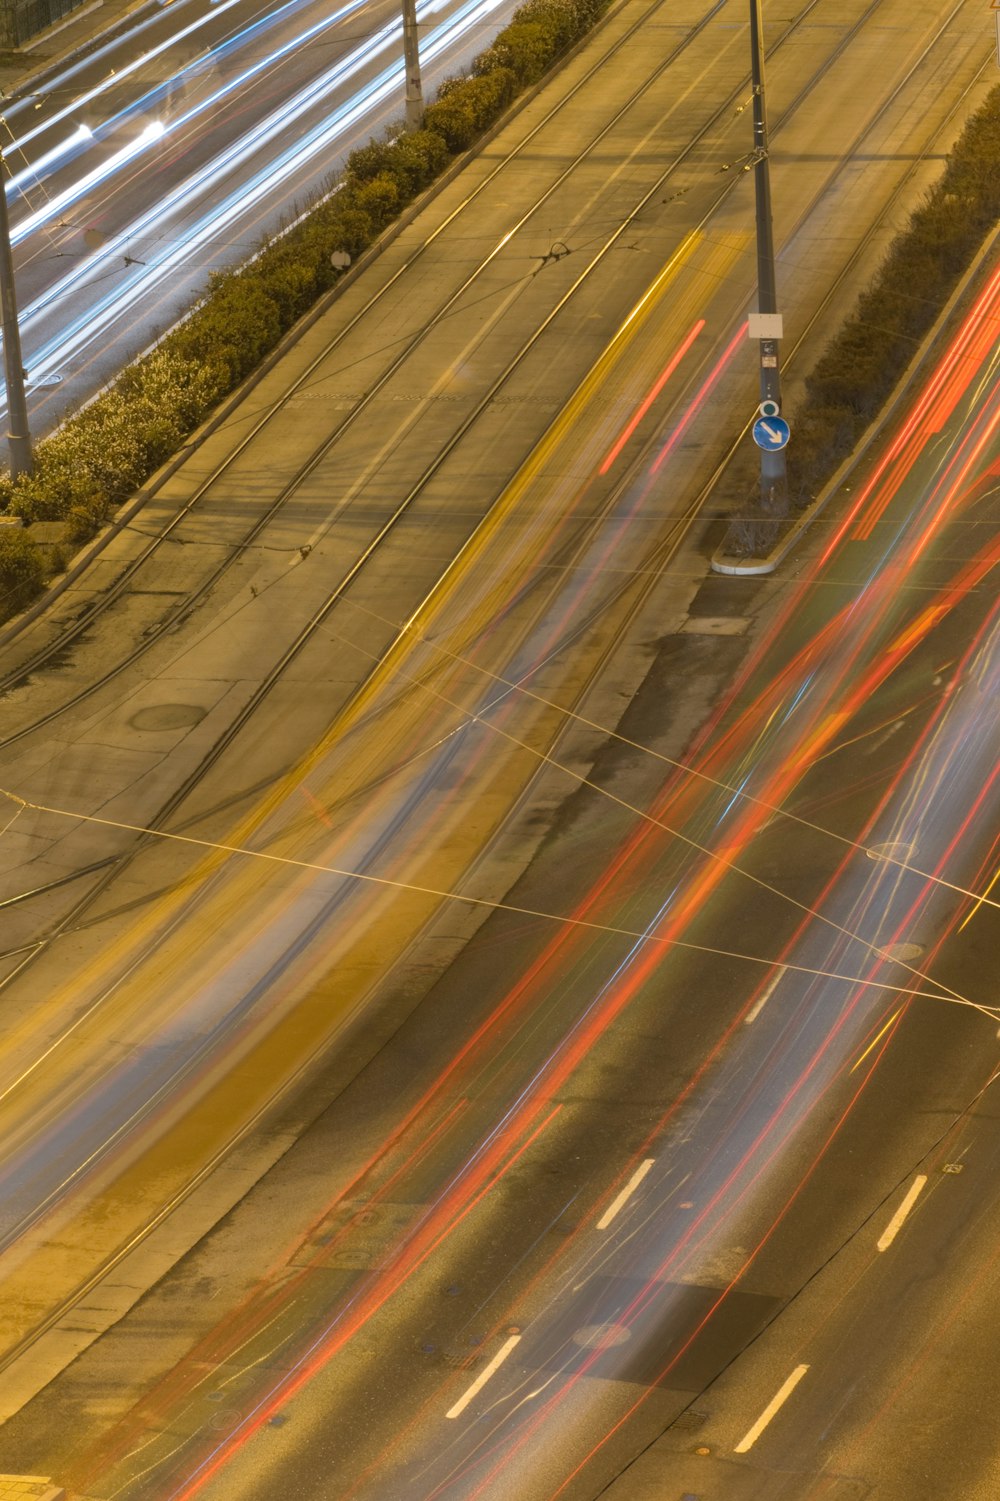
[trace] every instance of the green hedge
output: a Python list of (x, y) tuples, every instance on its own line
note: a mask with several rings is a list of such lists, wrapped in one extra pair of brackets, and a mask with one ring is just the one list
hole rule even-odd
[[(374, 141), (350, 154), (335, 190), (241, 270), (212, 277), (204, 300), (158, 346), (56, 433), (36, 446), (34, 476), (14, 482), (0, 474), (0, 506), (26, 520), (66, 520), (69, 539), (78, 542), (94, 534), (115, 506), (135, 491), (261, 360), (341, 274), (330, 261), (336, 251), (356, 258), (445, 167), (494, 123), (521, 89), (533, 82), (599, 19), (610, 0), (527, 0), (487, 50), (473, 61), (471, 77), (447, 80), (426, 112), (424, 129), (406, 134), (397, 129), (384, 141)], [(18, 584), (0, 588), (0, 620), (15, 612), (42, 586), (42, 564), (33, 572), (24, 561), (32, 552), (29, 535), (16, 531), (11, 555), (18, 558)]]
[(860, 295), (854, 312), (826, 348), (806, 382), (806, 398), (793, 418), (793, 443), (789, 447), (789, 473), (805, 501), (822, 486), (877, 415), (983, 241), (1000, 217), (1000, 88), (995, 88), (968, 122), (939, 180), (910, 218), (907, 228), (896, 238), (869, 287)]
[[(906, 228), (896, 237), (869, 286), (860, 294), (854, 311), (830, 341), (805, 382), (806, 396), (791, 417), (792, 439), (788, 449), (789, 494), (800, 507), (809, 504), (853, 450), (882, 408), (985, 238), (1000, 219), (1000, 90), (997, 86), (968, 121), (939, 179), (910, 217)], [(743, 454), (737, 483), (745, 483), (747, 495), (731, 521), (725, 545), (733, 555), (761, 555), (770, 549), (782, 524), (761, 501), (758, 484), (751, 487), (749, 458)]]
[(26, 607), (43, 587), (44, 568), (39, 550), (31, 541), (25, 530), (11, 525), (0, 528), (0, 618), (11, 615)]

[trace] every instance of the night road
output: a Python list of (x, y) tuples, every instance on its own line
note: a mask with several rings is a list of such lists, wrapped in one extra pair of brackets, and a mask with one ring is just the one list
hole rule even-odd
[[(991, 1501), (997, 1492), (997, 1424), (989, 1404), (997, 1310), (997, 827), (1000, 273), (990, 244), (893, 411), (788, 561), (770, 578), (721, 578), (707, 562), (722, 536), (715, 479), (758, 402), (747, 320), (756, 298), (744, 5), (625, 3), (304, 332), (44, 612), (2, 642), (3, 1072), (0, 1090), (0, 1471), (49, 1477), (71, 1497), (111, 1500), (534, 1501)], [(793, 393), (992, 81), (992, 37), (973, 4), (916, 18), (903, 0), (812, 1), (767, 22), (772, 171), (787, 390)]]

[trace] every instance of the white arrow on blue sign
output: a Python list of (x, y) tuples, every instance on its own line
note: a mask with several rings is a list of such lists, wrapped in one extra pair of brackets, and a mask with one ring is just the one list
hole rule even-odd
[(775, 417), (758, 417), (753, 425), (752, 432), (753, 439), (758, 447), (767, 451), (777, 451), (783, 449), (788, 443), (790, 435), (790, 427), (786, 419)]

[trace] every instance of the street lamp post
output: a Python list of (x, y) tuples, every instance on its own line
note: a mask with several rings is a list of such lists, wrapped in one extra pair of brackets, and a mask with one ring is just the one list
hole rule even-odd
[(404, 63), (406, 79), (405, 91), (406, 125), (409, 131), (419, 130), (422, 126), (424, 110), (419, 55), (418, 35), (415, 0), (402, 0)]
[(0, 151), (0, 330), (2, 334), (8, 409), (8, 442), (11, 476), (15, 479), (21, 475), (31, 475), (33, 468), (32, 448), (28, 420), (15, 288), (6, 189), (6, 160)]
[[(777, 301), (770, 191), (764, 80), (764, 61), (760, 0), (750, 0), (751, 79), (752, 83), (758, 291), (758, 316), (750, 324), (751, 337), (759, 337), (761, 402), (773, 402), (775, 410), (781, 409), (779, 347), (782, 329)], [(787, 475), (784, 449), (769, 451), (761, 448), (761, 502), (773, 514), (784, 514), (787, 509)]]

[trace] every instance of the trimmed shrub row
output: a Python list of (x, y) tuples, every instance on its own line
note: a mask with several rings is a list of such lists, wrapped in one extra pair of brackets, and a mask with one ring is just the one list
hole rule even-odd
[(8, 525), (0, 528), (0, 606), (10, 615), (26, 607), (42, 588), (44, 579), (44, 569), (40, 552), (23, 529)]
[(30, 530), (9, 532), (0, 552), (0, 620), (20, 610), (43, 585), (43, 566), (29, 567), (31, 521), (63, 520), (70, 540), (81, 543), (179, 447), (184, 440), (248, 374), (341, 274), (330, 258), (340, 251), (355, 259), (452, 160), (483, 134), (522, 90), (533, 82), (599, 19), (610, 0), (526, 0), (488, 49), (473, 61), (471, 76), (447, 80), (426, 112), (424, 128), (406, 135), (398, 126), (385, 141), (373, 141), (350, 154), (335, 189), (242, 269), (214, 276), (201, 303), (145, 357), (122, 374), (113, 385), (36, 448), (34, 476), (14, 482), (0, 474), (0, 508), (22, 517)]
[(830, 342), (806, 382), (806, 397), (793, 421), (794, 442), (789, 448), (790, 479), (805, 502), (816, 493), (849, 454), (882, 407), (985, 238), (1000, 218), (1000, 88), (995, 88), (967, 124), (939, 180), (911, 216), (907, 228), (896, 238), (868, 288), (860, 295), (854, 312)]

